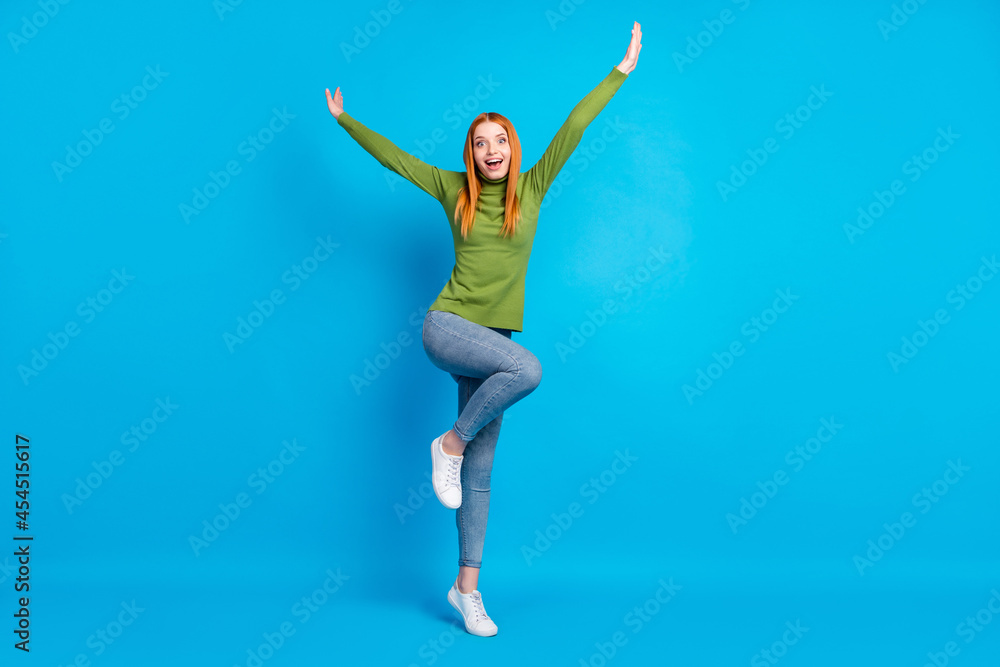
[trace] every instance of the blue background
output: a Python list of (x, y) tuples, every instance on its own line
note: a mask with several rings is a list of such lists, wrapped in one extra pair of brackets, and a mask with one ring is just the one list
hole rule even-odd
[[(85, 3), (60, 5), (21, 1), (5, 3), (2, 87), (6, 91), (0, 265), (4, 297), (2, 540), (14, 537), (14, 434), (31, 438), (31, 654), (13, 650), (14, 558), (0, 558), (3, 664), (252, 665), (267, 634), (294, 629), (262, 665), (374, 664), (759, 665), (772, 650), (783, 665), (923, 665), (955, 641), (949, 665), (995, 665), (1000, 649), (1000, 618), (963, 634), (961, 622), (986, 608), (1000, 584), (996, 511), (999, 280), (974, 280), (1000, 249), (996, 198), (1000, 7), (988, 1), (909, 3), (906, 23), (887, 31), (894, 3), (693, 2), (399, 3), (264, 3)], [(513, 336), (544, 364), (540, 388), (505, 414), (493, 475), (491, 512), (479, 587), (500, 634), (490, 640), (467, 635), (444, 597), (458, 570), (454, 517), (429, 494), (427, 444), (456, 417), (456, 384), (429, 362), (420, 345), (421, 316), (448, 279), (454, 257), (440, 204), (378, 164), (331, 118), (323, 93), (340, 85), (350, 114), (438, 167), (460, 170), (463, 135), (476, 112), (495, 109), (513, 120), (530, 167), (578, 101), (624, 57), (634, 19), (645, 33), (638, 65), (588, 131), (542, 211), (527, 283), (524, 332)], [(898, 178), (905, 191), (853, 242), (845, 228)], [(771, 138), (777, 149), (726, 197), (718, 185)], [(225, 340), (275, 289), (284, 300), (239, 344)], [(904, 364), (889, 362), (939, 309), (947, 318)], [(342, 585), (305, 618), (298, 604), (339, 569)], [(786, 455), (819, 433), (828, 441), (802, 465)], [(214, 175), (224, 184), (196, 215), (183, 216)], [(906, 163), (926, 150), (935, 161), (913, 181)], [(654, 602), (661, 580), (681, 586), (664, 606)], [(225, 528), (198, 549), (191, 544), (213, 520)], [(251, 502), (229, 521), (220, 512), (242, 494)], [(337, 246), (322, 262), (310, 263), (319, 238)], [(89, 152), (85, 142), (104, 121), (114, 127)], [(122, 434), (146, 424), (144, 439), (131, 451)], [(563, 530), (556, 520), (576, 502), (583, 511)], [(911, 523), (897, 539), (885, 532), (907, 511)], [(934, 139), (949, 128), (957, 138), (935, 155)], [(779, 289), (798, 297), (774, 318)], [(791, 135), (777, 123), (797, 111), (802, 121)], [(297, 285), (287, 272), (298, 264), (315, 270)], [(298, 445), (296, 457), (274, 464), (286, 441)], [(625, 450), (636, 459), (623, 471), (611, 464)], [(110, 293), (114, 270), (135, 276)], [(953, 289), (980, 290), (959, 308)], [(808, 109), (812, 86), (831, 94)], [(80, 145), (78, 166), (60, 171)], [(670, 262), (646, 264), (658, 248)], [(785, 624), (809, 628), (797, 641)], [(271, 464), (270, 483), (252, 475)], [(830, 438), (821, 419), (842, 425)], [(103, 298), (100, 313), (79, 306)]]

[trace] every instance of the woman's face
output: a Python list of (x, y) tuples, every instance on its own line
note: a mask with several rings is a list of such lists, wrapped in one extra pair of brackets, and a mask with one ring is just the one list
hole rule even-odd
[(483, 121), (474, 129), (473, 144), (473, 155), (476, 163), (481, 172), (489, 179), (500, 179), (509, 173), (510, 151), (507, 135), (503, 128), (500, 124), (490, 121)]

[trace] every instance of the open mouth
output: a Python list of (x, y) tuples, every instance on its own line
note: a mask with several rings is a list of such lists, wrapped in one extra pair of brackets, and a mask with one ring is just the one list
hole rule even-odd
[(495, 171), (500, 168), (502, 162), (502, 158), (494, 158), (486, 161), (487, 168), (491, 171)]

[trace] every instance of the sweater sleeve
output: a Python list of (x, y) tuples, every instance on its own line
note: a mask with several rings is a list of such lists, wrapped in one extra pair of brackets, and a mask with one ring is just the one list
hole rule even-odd
[(337, 118), (338, 124), (344, 128), (361, 146), (384, 166), (406, 179), (440, 201), (442, 201), (445, 191), (441, 170), (424, 162), (415, 156), (401, 149), (388, 139), (362, 124), (344, 111)]
[(614, 66), (608, 75), (574, 107), (539, 160), (525, 175), (541, 199), (554, 181), (559, 172), (579, 143), (585, 130), (618, 90), (628, 75)]

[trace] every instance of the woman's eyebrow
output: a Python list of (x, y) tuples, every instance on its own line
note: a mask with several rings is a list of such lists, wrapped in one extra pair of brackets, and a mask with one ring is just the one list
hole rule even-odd
[[(498, 137), (501, 136), (505, 136), (505, 132), (499, 132), (494, 136)], [(481, 135), (477, 135), (477, 136), (473, 138), (475, 139), (486, 138)]]

